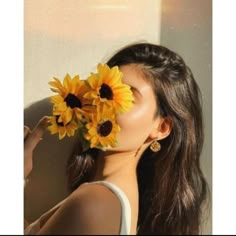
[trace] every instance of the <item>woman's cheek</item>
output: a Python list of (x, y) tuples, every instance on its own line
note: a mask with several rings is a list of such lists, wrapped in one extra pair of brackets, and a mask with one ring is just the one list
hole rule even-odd
[(121, 130), (118, 134), (118, 138), (117, 136), (118, 142), (120, 147), (129, 148), (137, 148), (145, 141), (148, 136), (150, 132), (151, 122), (151, 117), (147, 107), (143, 106), (145, 107), (134, 107), (130, 112), (124, 113), (118, 116), (117, 118), (117, 122), (121, 128)]
[(146, 124), (144, 123), (149, 123), (151, 122), (150, 117), (150, 113), (151, 113), (147, 106), (142, 106), (134, 105), (134, 107), (128, 112), (121, 114), (117, 116), (117, 122), (121, 128), (122, 129), (128, 129), (139, 128), (141, 124), (142, 126)]

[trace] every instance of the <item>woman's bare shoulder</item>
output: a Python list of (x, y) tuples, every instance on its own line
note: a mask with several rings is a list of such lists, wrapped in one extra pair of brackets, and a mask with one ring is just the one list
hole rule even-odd
[(117, 196), (110, 189), (103, 185), (99, 184), (83, 184), (72, 194), (71, 199), (74, 199), (75, 203), (79, 205), (83, 204), (84, 205), (88, 205), (89, 208), (93, 208), (90, 210), (96, 209), (98, 212), (99, 208), (103, 209), (112, 210), (113, 215), (115, 211), (119, 211), (115, 213), (121, 213), (121, 205), (119, 200)]
[(115, 194), (105, 186), (97, 184), (84, 184), (71, 194), (66, 201), (52, 217), (48, 221), (43, 227), (40, 231), (39, 234), (107, 234), (119, 234), (121, 221), (121, 205), (119, 200)]

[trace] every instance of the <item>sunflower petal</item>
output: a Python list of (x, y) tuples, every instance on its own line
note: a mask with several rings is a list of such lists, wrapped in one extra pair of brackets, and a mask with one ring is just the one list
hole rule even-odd
[(71, 121), (73, 113), (73, 110), (70, 108), (68, 108), (64, 114), (63, 112), (63, 123), (66, 125), (67, 124)]
[(54, 105), (54, 112), (59, 112), (60, 113), (65, 112), (68, 108), (66, 104), (66, 102), (62, 102), (64, 103), (61, 103)]
[(92, 89), (97, 89), (95, 88), (99, 87), (99, 80), (97, 75), (93, 73), (86, 79), (88, 80), (86, 80), (89, 85)]
[(65, 78), (64, 79), (63, 84), (65, 88), (68, 92), (70, 92), (70, 88), (71, 78), (69, 74), (66, 74)]
[(64, 138), (66, 134), (66, 130), (65, 127), (60, 127), (59, 130), (59, 138), (60, 140)]
[(74, 136), (75, 131), (71, 126), (70, 128), (70, 124), (67, 128), (66, 126), (66, 132), (69, 137)]
[(77, 95), (78, 93), (78, 88), (81, 86), (82, 82), (83, 81), (80, 81), (79, 75), (75, 75), (77, 76), (74, 76), (70, 83), (70, 93)]
[(50, 81), (49, 84), (50, 85), (55, 88), (59, 90), (58, 91), (63, 97), (66, 93), (66, 90), (59, 80), (58, 79), (54, 77), (54, 79), (53, 77), (54, 81)]
[(64, 101), (64, 100), (62, 96), (60, 95), (55, 95), (50, 98), (51, 103), (55, 103), (56, 104), (65, 102)]

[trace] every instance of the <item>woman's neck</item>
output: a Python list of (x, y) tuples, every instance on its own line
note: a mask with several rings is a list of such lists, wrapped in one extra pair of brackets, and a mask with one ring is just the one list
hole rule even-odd
[(118, 178), (130, 178), (136, 178), (136, 169), (138, 162), (139, 158), (136, 151), (119, 152), (117, 151), (100, 151), (97, 158), (96, 163), (96, 173), (94, 179), (94, 181), (105, 180), (114, 180)]
[(150, 141), (143, 144), (137, 149), (130, 151), (121, 151), (114, 149), (109, 150), (105, 151), (99, 151), (98, 155), (96, 159), (96, 172), (94, 177), (91, 181), (103, 181), (105, 180), (117, 183), (120, 182), (125, 182), (129, 180), (137, 182), (137, 175), (136, 171), (138, 163), (142, 155), (146, 148), (150, 145)]

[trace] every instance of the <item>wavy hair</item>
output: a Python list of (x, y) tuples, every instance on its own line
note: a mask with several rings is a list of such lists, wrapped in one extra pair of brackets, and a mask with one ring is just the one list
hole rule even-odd
[[(136, 64), (140, 66), (147, 80), (151, 82), (156, 99), (158, 109), (154, 116), (170, 117), (173, 122), (173, 127), (169, 136), (160, 141), (162, 148), (158, 153), (153, 153), (149, 148), (145, 150), (141, 157), (137, 168), (139, 195), (139, 210), (137, 230), (137, 234), (146, 234), (181, 235), (199, 234), (200, 230), (203, 203), (207, 198), (208, 186), (200, 167), (200, 157), (204, 140), (201, 95), (200, 91), (191, 71), (180, 56), (176, 53), (162, 46), (146, 43), (140, 43), (127, 46), (119, 51), (108, 60), (107, 64), (111, 67), (116, 65), (119, 66), (131, 64)], [(97, 149), (90, 149), (87, 153), (78, 154), (78, 150), (75, 150), (75, 154), (68, 160), (68, 166), (67, 170), (69, 187), (71, 191), (75, 190), (83, 182), (91, 180), (95, 171), (95, 166), (97, 153)]]

